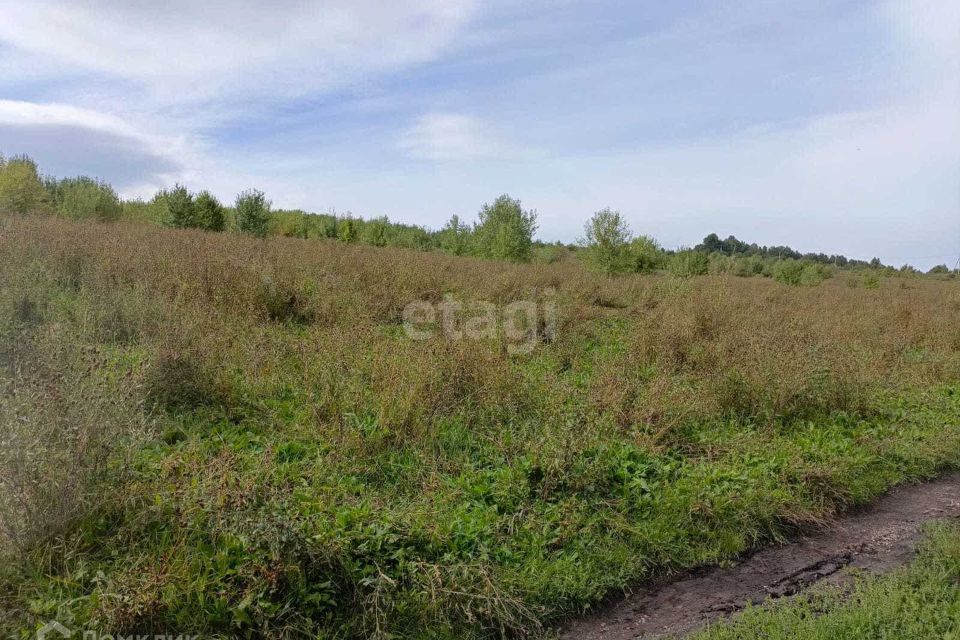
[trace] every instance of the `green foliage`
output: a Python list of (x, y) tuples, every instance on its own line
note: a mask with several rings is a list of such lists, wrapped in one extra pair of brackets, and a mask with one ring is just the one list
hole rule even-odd
[(459, 216), (453, 215), (450, 219), (444, 226), (439, 233), (439, 245), (442, 250), (453, 255), (466, 255), (471, 251), (472, 233), (470, 226), (460, 220)]
[(164, 196), (168, 214), (167, 225), (177, 228), (196, 228), (201, 226), (193, 196), (185, 186), (177, 184), (174, 188), (166, 192)]
[(204, 190), (197, 194), (194, 203), (197, 226), (208, 231), (220, 232), (225, 229), (226, 221), (224, 209), (221, 203), (208, 191)]
[(774, 269), (774, 279), (783, 284), (800, 287), (804, 271), (804, 264), (798, 260), (792, 259), (786, 259), (777, 263)]
[(873, 271), (866, 271), (862, 277), (862, 284), (865, 289), (876, 289), (880, 287), (881, 280), (880, 275)]
[(72, 219), (93, 219), (101, 221), (111, 221), (119, 219), (123, 209), (119, 198), (111, 186), (104, 182), (81, 176), (74, 178), (67, 178), (59, 180), (52, 179), (47, 182), (47, 189), (50, 194), (56, 213)]
[(45, 213), (49, 211), (48, 195), (41, 179), (39, 171), (35, 162), (27, 156), (14, 156), (5, 161), (0, 155), (0, 213), (13, 213), (23, 215), (34, 213)]
[(848, 258), (842, 255), (829, 255), (822, 253), (802, 253), (787, 246), (760, 246), (755, 243), (749, 244), (738, 239), (732, 235), (722, 241), (716, 233), (710, 233), (695, 249), (711, 254), (715, 253), (728, 256), (742, 256), (757, 257), (767, 260), (781, 260), (788, 259), (799, 260), (838, 267), (860, 267), (883, 268), (883, 264), (876, 257), (869, 262)]
[[(960, 320), (951, 310), (952, 282), (922, 281), (913, 289), (873, 297), (838, 286), (790, 294), (770, 281), (597, 279), (573, 260), (527, 266), (279, 239), (250, 261), (250, 242), (225, 234), (196, 240), (165, 229), (11, 217), (0, 235), (0, 431), (13, 446), (0, 447), (0, 519), (27, 496), (31, 505), (66, 505), (61, 513), (33, 506), (35, 538), (16, 555), (0, 527), (0, 637), (53, 620), (117, 635), (152, 629), (184, 629), (213, 637), (536, 637), (559, 620), (653, 576), (720, 562), (875, 497), (893, 484), (930, 477), (960, 458), (960, 365), (953, 344)], [(483, 300), (524, 301), (543, 286), (555, 286), (562, 330), (522, 358), (504, 354), (497, 341), (409, 340), (386, 321), (410, 299), (439, 300), (450, 290)], [(904, 334), (926, 349), (922, 358), (904, 362)], [(143, 440), (131, 432), (149, 421)]]
[(363, 236), (363, 241), (369, 245), (379, 247), (386, 247), (390, 242), (390, 236), (391, 226), (389, 220), (384, 216), (369, 221), (364, 225)]
[(639, 273), (649, 273), (660, 268), (665, 264), (666, 260), (665, 254), (657, 241), (650, 236), (644, 235), (639, 235), (630, 242), (629, 249), (629, 258), (632, 270)]
[(804, 265), (803, 273), (801, 279), (801, 284), (808, 286), (814, 286), (818, 285), (822, 282), (833, 277), (833, 268), (825, 264), (819, 263), (809, 262)]
[(474, 251), (481, 257), (510, 260), (520, 262), (530, 260), (532, 253), (533, 235), (537, 228), (535, 211), (523, 211), (520, 201), (503, 194), (491, 204), (484, 204), (479, 214), (479, 220), (474, 229), (475, 243)]
[(631, 250), (632, 233), (619, 211), (607, 208), (596, 212), (585, 225), (585, 234), (581, 243), (584, 248), (583, 255), (587, 262), (602, 272), (611, 275), (637, 270)]
[(684, 249), (679, 251), (671, 257), (668, 263), (668, 270), (675, 276), (683, 278), (688, 278), (701, 275), (707, 275), (709, 268), (709, 260), (708, 255), (700, 251), (689, 249)]
[(945, 264), (941, 264), (935, 266), (928, 270), (927, 274), (936, 275), (942, 275), (953, 274), (952, 270), (948, 268)]
[(749, 277), (762, 275), (764, 271), (764, 260), (757, 256), (752, 256), (748, 257), (739, 257), (734, 259), (734, 264), (731, 271), (733, 275), (740, 277)]
[(235, 203), (237, 229), (242, 232), (260, 238), (266, 237), (271, 214), (271, 203), (267, 201), (263, 192), (256, 189), (251, 189), (238, 194)]
[(347, 217), (342, 219), (338, 220), (337, 227), (337, 237), (341, 242), (349, 244), (356, 242), (359, 238), (359, 225), (357, 221), (351, 217)]

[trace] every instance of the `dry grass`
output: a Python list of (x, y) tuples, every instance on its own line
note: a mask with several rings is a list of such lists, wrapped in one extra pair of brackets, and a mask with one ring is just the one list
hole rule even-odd
[[(958, 375), (957, 348), (960, 338), (960, 290), (955, 283), (921, 279), (889, 279), (880, 289), (851, 288), (842, 276), (810, 288), (788, 288), (768, 279), (707, 277), (682, 282), (649, 275), (600, 280), (572, 260), (546, 265), (516, 265), (431, 254), (281, 238), (265, 241), (192, 232), (176, 232), (145, 226), (113, 226), (107, 235), (100, 226), (21, 220), (4, 233), (5, 260), (23, 261), (25, 252), (44, 255), (68, 286), (142, 288), (163, 301), (173, 322), (157, 329), (170, 350), (190, 349), (215, 368), (225, 352), (240, 360), (247, 376), (266, 375), (269, 359), (296, 353), (306, 376), (334, 375), (323, 366), (365, 369), (376, 391), (393, 401), (411, 390), (425, 416), (433, 416), (469, 396), (494, 397), (515, 384), (508, 367), (496, 366), (503, 356), (497, 344), (451, 344), (440, 337), (425, 345), (403, 343), (383, 331), (399, 324), (402, 308), (413, 299), (438, 300), (447, 292), (465, 300), (488, 300), (502, 305), (539, 296), (550, 287), (558, 292), (561, 322), (553, 349), (560, 371), (576, 360), (599, 360), (588, 394), (596, 410), (623, 425), (671, 426), (685, 420), (724, 414), (759, 416), (803, 415), (836, 409), (861, 411), (876, 390), (954, 379)], [(598, 341), (618, 353), (598, 359), (590, 345)], [(299, 324), (298, 332), (277, 332), (277, 323)]]
[[(768, 279), (707, 276), (684, 280), (661, 276), (598, 277), (572, 259), (531, 266), (287, 238), (259, 239), (125, 224), (79, 224), (53, 219), (7, 218), (0, 231), (4, 364), (6, 445), (4, 524), (26, 551), (49, 548), (50, 535), (83, 540), (74, 562), (99, 566), (110, 579), (63, 584), (57, 571), (47, 571), (49, 583), (26, 582), (58, 609), (63, 588), (79, 596), (113, 594), (75, 615), (119, 631), (142, 630), (185, 618), (212, 630), (237, 627), (279, 637), (297, 630), (338, 629), (342, 636), (407, 634), (424, 625), (496, 635), (539, 631), (539, 621), (582, 606), (656, 567), (687, 566), (726, 557), (795, 523), (812, 523), (901, 479), (920, 476), (954, 459), (957, 440), (953, 431), (938, 439), (929, 425), (884, 431), (869, 421), (890, 411), (890, 400), (960, 381), (960, 289), (955, 281), (887, 278), (875, 288), (849, 285), (854, 275), (841, 274), (815, 287), (789, 287)], [(402, 310), (412, 300), (442, 301), (447, 293), (463, 301), (556, 300), (559, 319), (556, 335), (527, 354), (510, 354), (503, 334), (483, 340), (406, 339), (401, 326)], [(48, 496), (8, 489), (25, 483), (57, 490), (64, 504), (45, 529)], [(98, 504), (92, 497), (109, 466), (116, 491)], [(111, 529), (83, 521), (99, 510), (110, 512)], [(222, 600), (198, 602), (183, 595), (215, 589)], [(150, 446), (133, 443), (154, 421), (159, 423)]]

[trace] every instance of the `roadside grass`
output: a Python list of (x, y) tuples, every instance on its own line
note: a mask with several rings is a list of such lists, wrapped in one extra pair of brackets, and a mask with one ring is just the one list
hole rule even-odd
[[(285, 239), (266, 240), (128, 225), (79, 224), (56, 220), (5, 219), (0, 237), (0, 372), (4, 402), (0, 506), (4, 556), (0, 565), (0, 632), (28, 637), (47, 620), (116, 634), (169, 632), (228, 637), (535, 637), (553, 622), (653, 574), (723, 561), (747, 549), (829, 520), (845, 508), (869, 501), (894, 484), (927, 478), (960, 462), (960, 292), (955, 283), (918, 279), (908, 287), (850, 288), (838, 276), (815, 288), (792, 288), (767, 280), (709, 277), (686, 281), (652, 276), (603, 279), (567, 261), (522, 266), (441, 255)], [(445, 295), (500, 304), (552, 296), (559, 308), (557, 336), (528, 354), (510, 355), (498, 339), (454, 341), (439, 334), (420, 343), (406, 338), (399, 326), (403, 305), (412, 300), (441, 301)]]
[(818, 587), (801, 596), (763, 606), (751, 607), (733, 620), (718, 624), (691, 636), (689, 640), (788, 640), (859, 640), (863, 638), (894, 638), (904, 640), (950, 639), (960, 637), (960, 524), (950, 523), (932, 527), (913, 565), (883, 576), (860, 576), (851, 588)]

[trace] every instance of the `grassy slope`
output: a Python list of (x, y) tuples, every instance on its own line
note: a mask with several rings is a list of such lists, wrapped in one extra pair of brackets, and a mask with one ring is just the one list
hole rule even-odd
[[(954, 282), (890, 281), (871, 291), (833, 280), (815, 289), (797, 289), (758, 279), (705, 278), (685, 283), (651, 276), (601, 281), (573, 264), (520, 267), (412, 253), (283, 240), (266, 242), (129, 226), (69, 225), (61, 222), (8, 221), (0, 244), (3, 285), (3, 420), (9, 443), (2, 486), (18, 499), (0, 502), (13, 555), (0, 572), (0, 628), (28, 630), (49, 618), (118, 632), (170, 630), (206, 634), (451, 637), (528, 633), (652, 572), (715, 562), (876, 496), (892, 484), (931, 475), (960, 460), (958, 373), (960, 302)], [(508, 356), (496, 342), (409, 341), (396, 324), (404, 302), (446, 294), (505, 303), (539, 294), (553, 286), (562, 316), (557, 339), (528, 355)]]
[(732, 622), (724, 622), (693, 636), (690, 640), (779, 640), (859, 640), (863, 638), (894, 638), (901, 640), (947, 639), (960, 637), (960, 525), (943, 525), (932, 530), (915, 563), (907, 568), (882, 577), (861, 577), (849, 592), (836, 588), (819, 588), (806, 595), (764, 607), (752, 607)]

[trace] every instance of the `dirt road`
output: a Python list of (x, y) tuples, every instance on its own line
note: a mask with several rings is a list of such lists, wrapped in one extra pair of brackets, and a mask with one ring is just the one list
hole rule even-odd
[(821, 580), (841, 580), (849, 567), (882, 573), (909, 562), (924, 523), (934, 520), (960, 517), (960, 473), (928, 483), (895, 489), (871, 506), (850, 513), (827, 530), (790, 543), (766, 548), (744, 559), (733, 567), (697, 571), (661, 584), (638, 589), (633, 594), (567, 626), (561, 637), (567, 640), (621, 640), (687, 633), (716, 619), (739, 611), (749, 603), (759, 603), (768, 598), (792, 595)]

